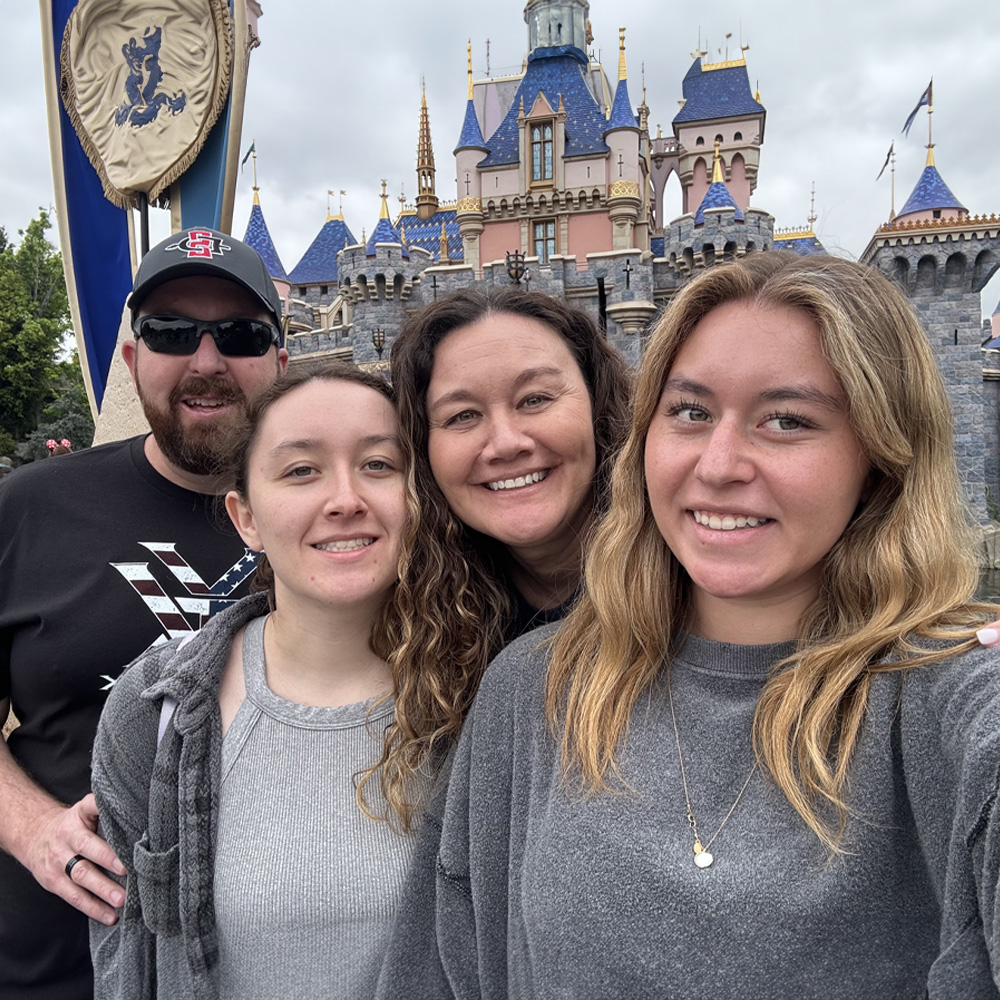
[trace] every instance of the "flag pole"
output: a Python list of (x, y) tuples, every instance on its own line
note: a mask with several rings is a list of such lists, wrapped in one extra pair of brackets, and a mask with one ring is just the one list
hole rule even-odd
[(149, 237), (148, 198), (146, 192), (142, 191), (138, 192), (139, 202), (140, 228), (140, 252), (143, 257), (146, 255), (149, 249)]
[(933, 83), (933, 79), (931, 79), (928, 96), (928, 150), (933, 149), (932, 134), (933, 97), (932, 85)]
[(895, 219), (894, 198), (894, 182), (895, 162), (894, 143), (890, 153), (891, 185), (891, 205), (889, 222), (891, 222)]

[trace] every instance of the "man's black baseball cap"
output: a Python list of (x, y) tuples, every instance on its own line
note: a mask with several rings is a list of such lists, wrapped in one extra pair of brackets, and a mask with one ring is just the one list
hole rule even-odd
[(140, 262), (132, 291), (127, 301), (133, 325), (141, 303), (152, 290), (165, 282), (184, 277), (205, 275), (233, 281), (251, 292), (271, 314), (280, 332), (281, 326), (281, 300), (260, 255), (249, 246), (230, 235), (203, 227), (198, 227), (177, 232), (149, 250)]

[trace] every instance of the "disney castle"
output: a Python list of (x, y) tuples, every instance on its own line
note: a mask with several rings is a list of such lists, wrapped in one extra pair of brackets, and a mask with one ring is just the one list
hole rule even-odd
[[(699, 53), (681, 81), (682, 99), (669, 136), (650, 136), (645, 89), (634, 106), (627, 69), (624, 27), (620, 31), (615, 82), (593, 56), (588, 0), (526, 0), (528, 47), (520, 74), (474, 80), (469, 54), (466, 109), (453, 152), (457, 185), (453, 202), (439, 200), (426, 96), (420, 103), (416, 202), (391, 218), (384, 180), (380, 216), (368, 237), (358, 241), (339, 214), (330, 216), (293, 270), (286, 272), (271, 241), (255, 178), (253, 207), (244, 239), (261, 253), (284, 301), (289, 320), (287, 346), (292, 359), (329, 354), (364, 364), (383, 365), (407, 314), (456, 289), (517, 283), (567, 300), (589, 312), (629, 361), (637, 364), (649, 322), (695, 272), (718, 262), (779, 248), (803, 254), (826, 252), (811, 228), (783, 233), (765, 208), (753, 207), (767, 112), (750, 85), (744, 56), (708, 64)], [(972, 216), (940, 177), (929, 142), (926, 167), (900, 212), (876, 229), (861, 258), (897, 282), (917, 310), (950, 390), (961, 471), (974, 518), (986, 524), (994, 498), (1000, 498), (1000, 331), (982, 328), (980, 292), (1000, 265), (1000, 217)], [(672, 173), (681, 185), (681, 206), (664, 204), (665, 187)]]

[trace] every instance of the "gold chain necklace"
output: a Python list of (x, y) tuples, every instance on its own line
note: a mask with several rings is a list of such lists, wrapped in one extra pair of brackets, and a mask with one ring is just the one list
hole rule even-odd
[(694, 838), (693, 848), (695, 865), (703, 869), (712, 865), (714, 857), (709, 850), (732, 815), (756, 772), (758, 765), (756, 759), (752, 768), (735, 799), (716, 831), (703, 847), (692, 809), (675, 712), (672, 694), (672, 674), (668, 671), (667, 684), (669, 702), (676, 743), (679, 765), (686, 805), (686, 816)]

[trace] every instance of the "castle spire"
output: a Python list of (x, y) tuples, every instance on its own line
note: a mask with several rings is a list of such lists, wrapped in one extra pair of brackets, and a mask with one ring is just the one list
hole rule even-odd
[(387, 187), (387, 181), (383, 178), (381, 182), (382, 187), (381, 196), (381, 202), (380, 219), (389, 219)]
[(420, 220), (425, 221), (436, 213), (438, 206), (438, 199), (435, 192), (435, 168), (425, 88), (422, 78), (422, 92), (417, 159), (418, 191), (416, 200), (417, 214)]
[(720, 144), (717, 139), (714, 147), (713, 170), (712, 183), (724, 183), (724, 179), (721, 166)]
[(471, 38), (467, 46), (467, 69), (468, 79), (466, 111), (462, 129), (455, 153), (465, 148), (486, 149), (476, 114), (473, 99), (474, 92), (471, 47)]
[(619, 27), (620, 39), (620, 50), (619, 54), (618, 81), (626, 80), (627, 76), (625, 47), (625, 27)]

